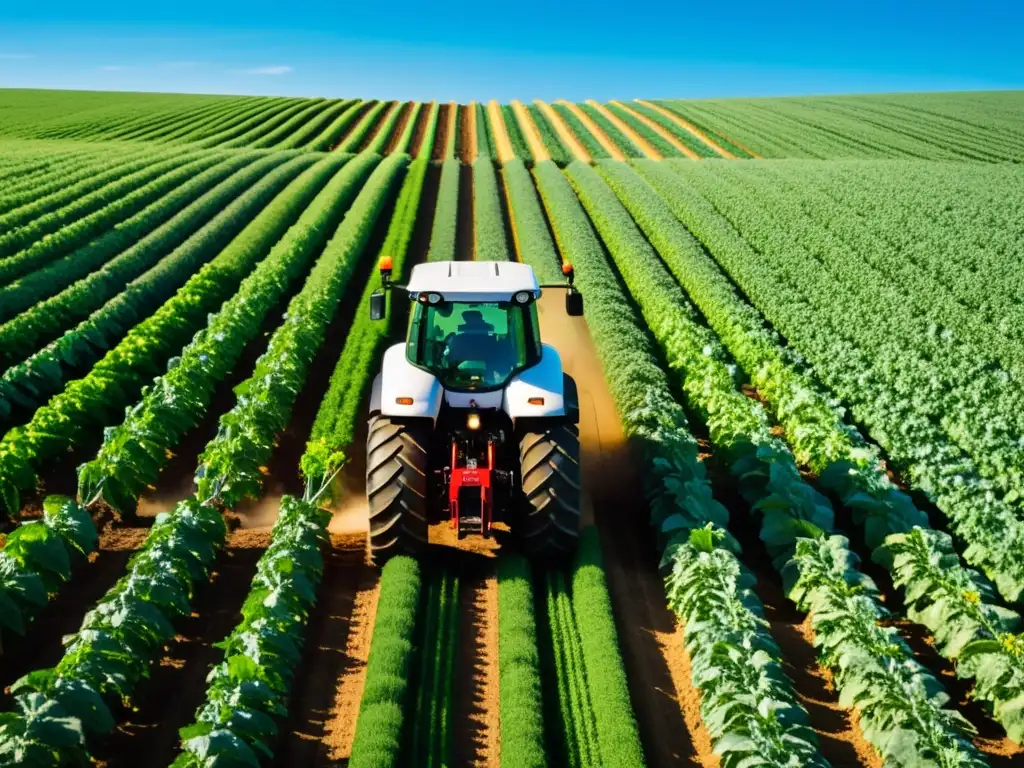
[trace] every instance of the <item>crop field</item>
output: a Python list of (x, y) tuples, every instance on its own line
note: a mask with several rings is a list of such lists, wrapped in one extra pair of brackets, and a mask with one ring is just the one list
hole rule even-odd
[[(687, 101), (453, 103), (9, 90), (0, 95), (0, 766), (444, 766), (965, 767), (1024, 765), (1024, 93), (1010, 92)], [(527, 560), (509, 541), (457, 541), (445, 523), (431, 526), (428, 558), (393, 557), (381, 570), (367, 560), (366, 458), (368, 391), (386, 346), (405, 338), (406, 308), (391, 300), (383, 323), (368, 317), (384, 254), (401, 282), (415, 264), (441, 260), (523, 261), (548, 283), (571, 261), (587, 315), (567, 318), (558, 294), (539, 300), (541, 331), (579, 385), (583, 526), (575, 559), (559, 566)]]

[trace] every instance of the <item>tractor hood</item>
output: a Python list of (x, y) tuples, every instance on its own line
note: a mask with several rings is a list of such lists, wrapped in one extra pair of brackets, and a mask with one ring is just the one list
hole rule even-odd
[(515, 294), (522, 291), (529, 291), (534, 299), (540, 297), (540, 289), (533, 270), (530, 266), (517, 262), (450, 261), (420, 264), (414, 267), (406, 287), (411, 299), (416, 300), (421, 293), (439, 293), (444, 301), (473, 302), (487, 302), (510, 301)]

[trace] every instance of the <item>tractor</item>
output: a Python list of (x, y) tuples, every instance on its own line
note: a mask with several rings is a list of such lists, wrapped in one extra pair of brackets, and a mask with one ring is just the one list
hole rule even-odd
[(404, 294), (411, 303), (406, 341), (387, 348), (372, 387), (368, 424), (366, 484), (369, 512), (369, 540), (372, 559), (379, 565), (396, 554), (419, 556), (427, 552), (429, 524), (448, 520), (458, 539), (468, 536), (492, 537), (494, 523), (502, 523), (523, 554), (544, 562), (569, 558), (577, 546), (581, 504), (578, 396), (575, 381), (564, 372), (557, 349), (541, 342), (537, 306), (542, 288), (566, 289), (565, 314), (575, 317), (583, 315), (583, 296), (573, 285), (573, 269), (567, 262), (563, 267), (566, 282), (540, 286), (531, 266), (516, 262), (448, 261), (415, 265), (406, 286), (391, 282), (392, 260), (386, 256), (380, 261), (381, 289), (370, 296), (370, 318), (378, 321), (386, 316), (386, 292)]

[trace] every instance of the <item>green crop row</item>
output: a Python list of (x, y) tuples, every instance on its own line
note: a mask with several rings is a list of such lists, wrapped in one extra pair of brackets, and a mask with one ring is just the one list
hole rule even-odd
[[(306, 481), (306, 500), (317, 499), (327, 491), (337, 470), (345, 461), (355, 435), (355, 426), (365, 390), (373, 375), (372, 368), (378, 361), (384, 345), (395, 330), (394, 296), (388, 303), (385, 320), (374, 321), (369, 318), (370, 295), (379, 288), (377, 273), (373, 271), (364, 289), (343, 349), (332, 375), (328, 391), (319, 408), (301, 464), (302, 473)], [(394, 279), (399, 280), (404, 273), (411, 239), (417, 218), (426, 174), (430, 161), (429, 154), (412, 161), (403, 183), (380, 255), (392, 257)]]
[(578, 104), (579, 108), (593, 120), (598, 127), (602, 129), (609, 138), (623, 153), (628, 158), (644, 157), (643, 152), (603, 114), (591, 104)]
[(423, 111), (424, 103), (420, 102), (411, 102), (408, 107), (408, 115), (401, 133), (397, 138), (393, 150), (395, 152), (400, 152), (412, 155), (410, 146), (415, 134), (418, 121)]
[(509, 217), (519, 259), (532, 267), (540, 283), (557, 282), (562, 278), (559, 266), (559, 259), (532, 179), (522, 159), (517, 157), (505, 164), (501, 170), (504, 181), (509, 210)]
[[(7, 370), (0, 380), (0, 417), (6, 417), (13, 407), (29, 413), (77, 373), (85, 370), (119, 340), (134, 324), (157, 309), (202, 264), (215, 256), (218, 239), (212, 236), (221, 228), (235, 226), (233, 221), (224, 216), (207, 222), (239, 196), (240, 191), (255, 183), (278, 163), (272, 157), (253, 164), (253, 157), (240, 157), (196, 177), (181, 187), (179, 201), (217, 184), (164, 224), (143, 237), (102, 268), (0, 327), (0, 338), (7, 354), (0, 359), (3, 363), (23, 361)], [(121, 237), (112, 235), (112, 243), (103, 238), (95, 242), (96, 248), (125, 245)], [(204, 247), (198, 248), (183, 241), (199, 230)]]
[(28, 425), (10, 430), (0, 442), (0, 502), (9, 517), (20, 511), (20, 493), (36, 484), (36, 471), (46, 461), (82, 441), (97, 426), (105, 426), (112, 416), (136, 398), (145, 381), (158, 373), (171, 355), (204, 324), (207, 313), (221, 303), (302, 212), (292, 196), (280, 196), (270, 205), (266, 206), (294, 177), (312, 163), (316, 157), (300, 156), (282, 163), (287, 157), (275, 158), (270, 165), (279, 165), (220, 214), (221, 224), (206, 239), (192, 237), (184, 247), (197, 253), (226, 249), (189, 279), (176, 295), (147, 320), (136, 327), (83, 378), (71, 383), (45, 406), (36, 411)]
[(540, 663), (530, 564), (521, 555), (504, 555), (498, 563), (498, 682), (501, 737), (501, 768), (542, 768), (546, 765)]
[(657, 150), (665, 157), (681, 157), (682, 153), (654, 131), (628, 111), (614, 104), (605, 104), (606, 108)]
[[(25, 275), (0, 289), (0, 324), (6, 321), (103, 265), (116, 252), (109, 247), (112, 242), (124, 242), (124, 231), (141, 221), (152, 227), (163, 221), (186, 203), (178, 192), (193, 178), (203, 177), (205, 171), (216, 164), (220, 166), (224, 156), (211, 153), (197, 158), (184, 157), (180, 166), (106, 206), (96, 213), (69, 224), (11, 258), (9, 262)], [(216, 173), (205, 178), (219, 178)]]
[(488, 156), (475, 160), (472, 167), (474, 254), (475, 259), (483, 261), (508, 261), (510, 256), (504, 223), (497, 174), (493, 163)]
[(317, 99), (312, 101), (306, 108), (298, 112), (272, 130), (266, 133), (258, 139), (247, 144), (253, 148), (280, 148), (281, 144), (289, 141), (296, 133), (301, 128), (317, 117), (319, 113), (325, 111), (331, 106), (332, 102), (328, 100)]
[(239, 400), (235, 407), (220, 419), (217, 436), (204, 450), (196, 476), (199, 497), (205, 501), (215, 499), (231, 507), (247, 496), (258, 497), (262, 484), (261, 468), (271, 455), (276, 437), (287, 426), (291, 412), (314, 356), (321, 345), (337, 306), (399, 179), (406, 168), (409, 158), (404, 154), (391, 154), (378, 165), (366, 182), (317, 262), (301, 292), (290, 302), (284, 321), (270, 339), (267, 350), (257, 361), (253, 375), (234, 388)]
[(717, 144), (730, 152), (738, 158), (752, 158), (750, 151), (742, 148), (718, 132), (710, 128), (707, 122), (703, 120), (698, 121), (685, 114), (672, 102), (654, 102), (684, 119), (717, 143)]
[(668, 132), (679, 141), (700, 156), (706, 158), (719, 157), (718, 153), (705, 143), (658, 111), (640, 103), (632, 102), (629, 106), (634, 111), (645, 116)]
[(552, 161), (561, 166), (567, 164), (570, 160), (569, 153), (554, 129), (541, 109), (535, 104), (529, 104), (526, 108), (535, 125)]
[(301, 149), (308, 148), (312, 149), (311, 145), (320, 134), (342, 114), (358, 101), (354, 99), (335, 100), (331, 105), (319, 113), (285, 139), (279, 142), (275, 149)]
[(555, 103), (552, 107), (594, 160), (605, 159), (611, 157), (607, 151), (572, 111), (569, 107), (563, 104)]
[(524, 163), (529, 164), (533, 164), (533, 157), (518, 121), (515, 112), (510, 105), (501, 105), (501, 111), (502, 115), (514, 154), (517, 158), (521, 158)]
[(335, 149), (341, 139), (352, 125), (370, 106), (371, 102), (359, 100), (353, 103), (332, 121), (310, 144), (309, 149), (319, 151), (330, 151)]
[(248, 113), (246, 119), (240, 122), (234, 122), (228, 126), (224, 126), (215, 132), (202, 137), (188, 137), (190, 141), (201, 147), (214, 147), (239, 146), (245, 142), (245, 137), (252, 131), (257, 131), (282, 114), (294, 112), (298, 107), (293, 101), (275, 100), (265, 104), (262, 108)]
[(493, 136), (493, 132), (485, 105), (478, 101), (475, 105), (475, 118), (477, 138), (477, 144), (476, 148), (477, 158), (485, 158), (493, 162), (497, 156)]
[(272, 756), (271, 744), (280, 731), (274, 719), (286, 715), (294, 673), (301, 661), (304, 631), (324, 568), (321, 550), (328, 540), (327, 527), (331, 514), (315, 506), (285, 495), (271, 533), (271, 543), (260, 558), (250, 590), (241, 610), (242, 620), (218, 647), (224, 648), (224, 659), (208, 674), (205, 700), (196, 713), (195, 723), (181, 730), (182, 752), (172, 764), (172, 768), (201, 768), (212, 764), (259, 765), (259, 756)]
[[(703, 416), (713, 442), (725, 455), (742, 495), (762, 514), (761, 537), (779, 567), (792, 553), (798, 537), (831, 532), (834, 519), (827, 501), (804, 483), (787, 448), (770, 435), (768, 420), (760, 404), (740, 394), (727, 367), (728, 359), (717, 338), (701, 324), (654, 251), (645, 243), (623, 209), (618, 209), (619, 218), (624, 220), (613, 237), (622, 247), (610, 248), (629, 287), (642, 306), (654, 335), (660, 340), (670, 365), (683, 372), (683, 387), (691, 408)], [(652, 242), (669, 251), (682, 240), (671, 225), (659, 227), (650, 211), (664, 206), (628, 168), (601, 165), (600, 172), (610, 178), (638, 221), (646, 222), (645, 232)], [(890, 732), (875, 725), (870, 735), (874, 744), (885, 754)], [(968, 583), (982, 582), (980, 575), (963, 572), (954, 556), (953, 565)], [(872, 710), (873, 715), (889, 722), (901, 718)], [(607, 214), (614, 208), (606, 199), (602, 213)], [(946, 720), (946, 715), (935, 713), (935, 722)], [(662, 214), (661, 222), (678, 223)], [(891, 688), (893, 680), (878, 682)], [(949, 738), (955, 744), (957, 727)], [(906, 725), (901, 726), (913, 730), (916, 724)]]
[(448, 158), (443, 162), (440, 177), (427, 261), (446, 261), (455, 259), (457, 231), (457, 220), (459, 208), (460, 164), (455, 158)]
[(200, 146), (217, 146), (225, 148), (238, 148), (256, 146), (263, 137), (271, 135), (276, 129), (294, 117), (306, 110), (305, 100), (301, 100), (253, 124), (241, 133), (237, 133), (229, 140), (224, 138), (207, 140), (199, 143)]
[(421, 600), (422, 578), (418, 562), (411, 558), (399, 556), (389, 559), (382, 570), (378, 603), (363, 689), (349, 763), (352, 768), (381, 768), (398, 764), (406, 726), (405, 714), (410, 693), (409, 681), (413, 671), (414, 653), (413, 639), (416, 635), (416, 618)]
[(259, 333), (264, 317), (289, 291), (290, 286), (305, 273), (328, 239), (374, 166), (377, 157), (364, 154), (349, 162), (339, 174), (338, 168), (347, 161), (347, 156), (331, 155), (310, 168), (292, 182), (294, 190), (302, 190), (309, 206), (241, 285), (174, 360), (173, 366), (144, 389), (142, 399), (128, 410), (125, 420), (118, 426), (105, 429), (103, 444), (94, 459), (78, 467), (78, 496), (88, 507), (101, 498), (124, 517), (133, 516), (138, 498), (146, 487), (153, 484), (181, 438), (203, 419), (216, 385), (231, 371), (248, 343)]
[[(978, 475), (970, 459), (950, 444), (939, 426), (910, 405), (915, 398), (904, 398), (898, 408), (882, 385), (890, 376), (865, 378), (865, 373), (876, 365), (807, 305), (807, 300), (771, 272), (750, 245), (707, 199), (676, 172), (673, 183), (657, 182), (670, 191), (662, 194), (674, 213), (709, 250), (747, 295), (753, 296), (759, 308), (815, 366), (815, 373), (853, 408), (854, 415), (868, 425), (872, 435), (906, 473), (914, 486), (925, 492), (950, 521), (954, 533), (968, 543), (963, 557), (991, 578), (1008, 601), (1016, 602), (1024, 591), (1024, 560), (1019, 554), (1024, 544), (1024, 526), (1008, 503), (998, 498)], [(838, 484), (845, 477), (842, 471), (824, 477)]]
[(57, 667), (32, 671), (11, 685), (15, 710), (0, 717), (0, 754), (8, 755), (16, 765), (89, 765), (91, 744), (115, 728), (115, 710), (128, 704), (136, 686), (175, 635), (172, 621), (188, 616), (194, 583), (206, 580), (217, 550), (224, 542), (228, 530), (220, 513), (191, 499), (179, 504), (173, 512), (158, 515), (141, 550), (132, 557), (127, 572), (85, 616), (79, 631), (65, 638), (65, 651)]
[(366, 147), (366, 151), (382, 154), (386, 152), (387, 147), (392, 134), (405, 106), (400, 102), (391, 102), (392, 106), (389, 112), (376, 129), (373, 138)]
[[(749, 586), (740, 580), (724, 584), (742, 610), (729, 618), (738, 627), (746, 627), (758, 644), (739, 647), (739, 657), (721, 657), (720, 635), (702, 633), (700, 619), (680, 613), (681, 619), (698, 622), (688, 633), (688, 647), (694, 660), (694, 684), (702, 691), (702, 716), (715, 738), (716, 749), (727, 753), (734, 764), (754, 754), (774, 756), (772, 765), (782, 765), (798, 756), (802, 765), (817, 759), (812, 733), (788, 681), (781, 672), (780, 652), (764, 635), (760, 607), (741, 591)], [(656, 335), (664, 346), (666, 338), (679, 343), (678, 333), (687, 330), (676, 316), (686, 308), (681, 296), (663, 296), (660, 291), (669, 275), (656, 273), (657, 259), (611, 191), (589, 165), (575, 161), (565, 171), (617, 265)], [(678, 405), (672, 401), (686, 454), (683, 459), (654, 458), (654, 489), (658, 490), (659, 474), (668, 474), (659, 481), (669, 492), (648, 491), (654, 525), (661, 536), (668, 539), (664, 562), (671, 563), (675, 574), (689, 574), (694, 555), (694, 531), (724, 529), (728, 522), (728, 512), (713, 499), (701, 464), (696, 461), (693, 438), (685, 431), (689, 427)], [(739, 546), (722, 532), (716, 535), (708, 531), (699, 551), (713, 554), (712, 570), (723, 575), (739, 567), (734, 558)], [(820, 524), (831, 524), (831, 508), (812, 493), (792, 500), (808, 508), (805, 516)], [(740, 698), (748, 688), (741, 687), (734, 673), (745, 670), (752, 675), (760, 698)], [(736, 417), (738, 408), (725, 397), (715, 404), (727, 410), (718, 414), (723, 429), (729, 429), (729, 416)], [(785, 492), (801, 481), (795, 467), (770, 490)], [(692, 588), (680, 590), (680, 582), (668, 581), (676, 606), (685, 605)], [(761, 701), (782, 701), (786, 716), (778, 723), (773, 711), (760, 706)], [(750, 472), (760, 481), (759, 453), (753, 464), (737, 465), (737, 471)], [(678, 367), (682, 350), (670, 345), (669, 363)], [(608, 265), (602, 264), (610, 289), (616, 280)], [(709, 424), (712, 440), (725, 437)], [(687, 384), (685, 391), (690, 397), (701, 394)], [(711, 378), (706, 396), (716, 397)], [(743, 715), (721, 719), (729, 710)], [(732, 382), (726, 373), (725, 385), (732, 392)], [(760, 665), (754, 655), (759, 652), (765, 654)], [(619, 407), (629, 430), (629, 416)], [(698, 347), (697, 361), (706, 357)]]
[[(428, 113), (424, 118), (426, 122), (420, 143), (416, 150), (415, 158), (425, 158), (429, 161), (432, 157), (433, 149), (436, 138), (437, 128), (440, 111), (440, 106), (437, 102), (432, 102)], [(406, 152), (413, 148), (409, 147)]]
[(351, 131), (341, 140), (336, 149), (345, 152), (356, 152), (369, 134), (377, 124), (382, 114), (392, 102), (380, 101), (373, 105), (361, 118)]

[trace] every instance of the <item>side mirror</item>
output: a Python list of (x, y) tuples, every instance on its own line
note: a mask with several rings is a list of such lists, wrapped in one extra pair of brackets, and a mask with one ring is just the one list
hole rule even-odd
[(376, 321), (384, 319), (386, 312), (386, 295), (382, 292), (375, 292), (371, 294), (369, 303), (370, 317), (371, 321)]
[(584, 301), (582, 293), (571, 289), (566, 295), (566, 314), (571, 317), (579, 317), (584, 315)]

